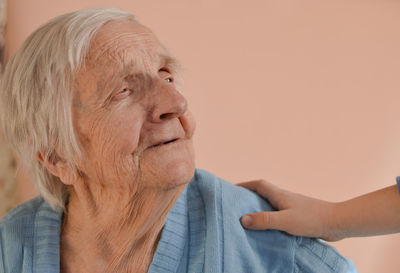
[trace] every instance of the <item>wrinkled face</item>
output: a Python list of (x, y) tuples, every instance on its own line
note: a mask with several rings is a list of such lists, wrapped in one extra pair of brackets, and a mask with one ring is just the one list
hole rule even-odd
[(101, 190), (110, 187), (124, 191), (131, 187), (136, 190), (151, 187), (167, 190), (189, 182), (194, 172), (194, 154), (192, 141), (195, 125), (194, 119), (188, 108), (187, 101), (175, 86), (176, 69), (174, 60), (163, 47), (149, 29), (137, 23), (125, 21), (121, 22), (109, 22), (100, 29), (92, 42), (85, 68), (78, 73), (76, 83), (77, 92), (74, 102), (74, 110), (76, 129), (89, 159), (79, 167), (89, 182), (101, 185)]

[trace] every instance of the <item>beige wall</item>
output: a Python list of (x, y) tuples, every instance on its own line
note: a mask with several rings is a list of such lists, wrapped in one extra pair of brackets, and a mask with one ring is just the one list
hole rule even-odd
[[(234, 182), (256, 178), (265, 178), (286, 188), (329, 200), (342, 200), (395, 183), (395, 176), (400, 174), (400, 34), (400, 2), (387, 0), (283, 1), (255, 0), (251, 1), (215, 0), (124, 1), (78, 0), (61, 1), (47, 0), (11, 0), (9, 4), (9, 19), (8, 38), (10, 53), (14, 52), (29, 33), (51, 17), (67, 11), (89, 7), (119, 6), (136, 14), (141, 21), (151, 27), (160, 38), (182, 62), (185, 68), (185, 93), (197, 118), (198, 125), (196, 141), (197, 166), (211, 171)], [(397, 255), (400, 244), (400, 235), (345, 240), (334, 244), (341, 253), (354, 260), (361, 273), (400, 272), (400, 262)]]

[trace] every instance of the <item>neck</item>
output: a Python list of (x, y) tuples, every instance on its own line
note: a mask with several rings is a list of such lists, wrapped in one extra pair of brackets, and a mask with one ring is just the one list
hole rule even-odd
[[(125, 193), (108, 192), (99, 196), (94, 196), (85, 185), (74, 185), (70, 192), (70, 199), (67, 207), (68, 211), (64, 216), (63, 228), (61, 238), (61, 268), (65, 272), (147, 272), (158, 243), (167, 215), (184, 189), (186, 184), (173, 189), (163, 190), (152, 188), (147, 188), (140, 190), (133, 194)], [(80, 268), (75, 267), (74, 264)]]

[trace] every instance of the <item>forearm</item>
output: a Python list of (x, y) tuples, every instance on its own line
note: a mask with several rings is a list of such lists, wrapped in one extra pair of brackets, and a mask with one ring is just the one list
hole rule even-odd
[(342, 238), (368, 236), (379, 235), (397, 232), (400, 232), (400, 196), (396, 185), (394, 185), (356, 198), (335, 204), (332, 214), (329, 218), (328, 229), (332, 230), (338, 237)]

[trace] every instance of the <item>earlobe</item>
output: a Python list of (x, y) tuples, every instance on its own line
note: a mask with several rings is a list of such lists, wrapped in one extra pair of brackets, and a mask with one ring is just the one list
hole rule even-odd
[(53, 175), (59, 178), (63, 183), (67, 185), (71, 185), (74, 184), (74, 181), (71, 169), (68, 167), (65, 161), (56, 155), (52, 156), (47, 159), (44, 158), (42, 153), (40, 151), (37, 155), (37, 158), (46, 169)]

